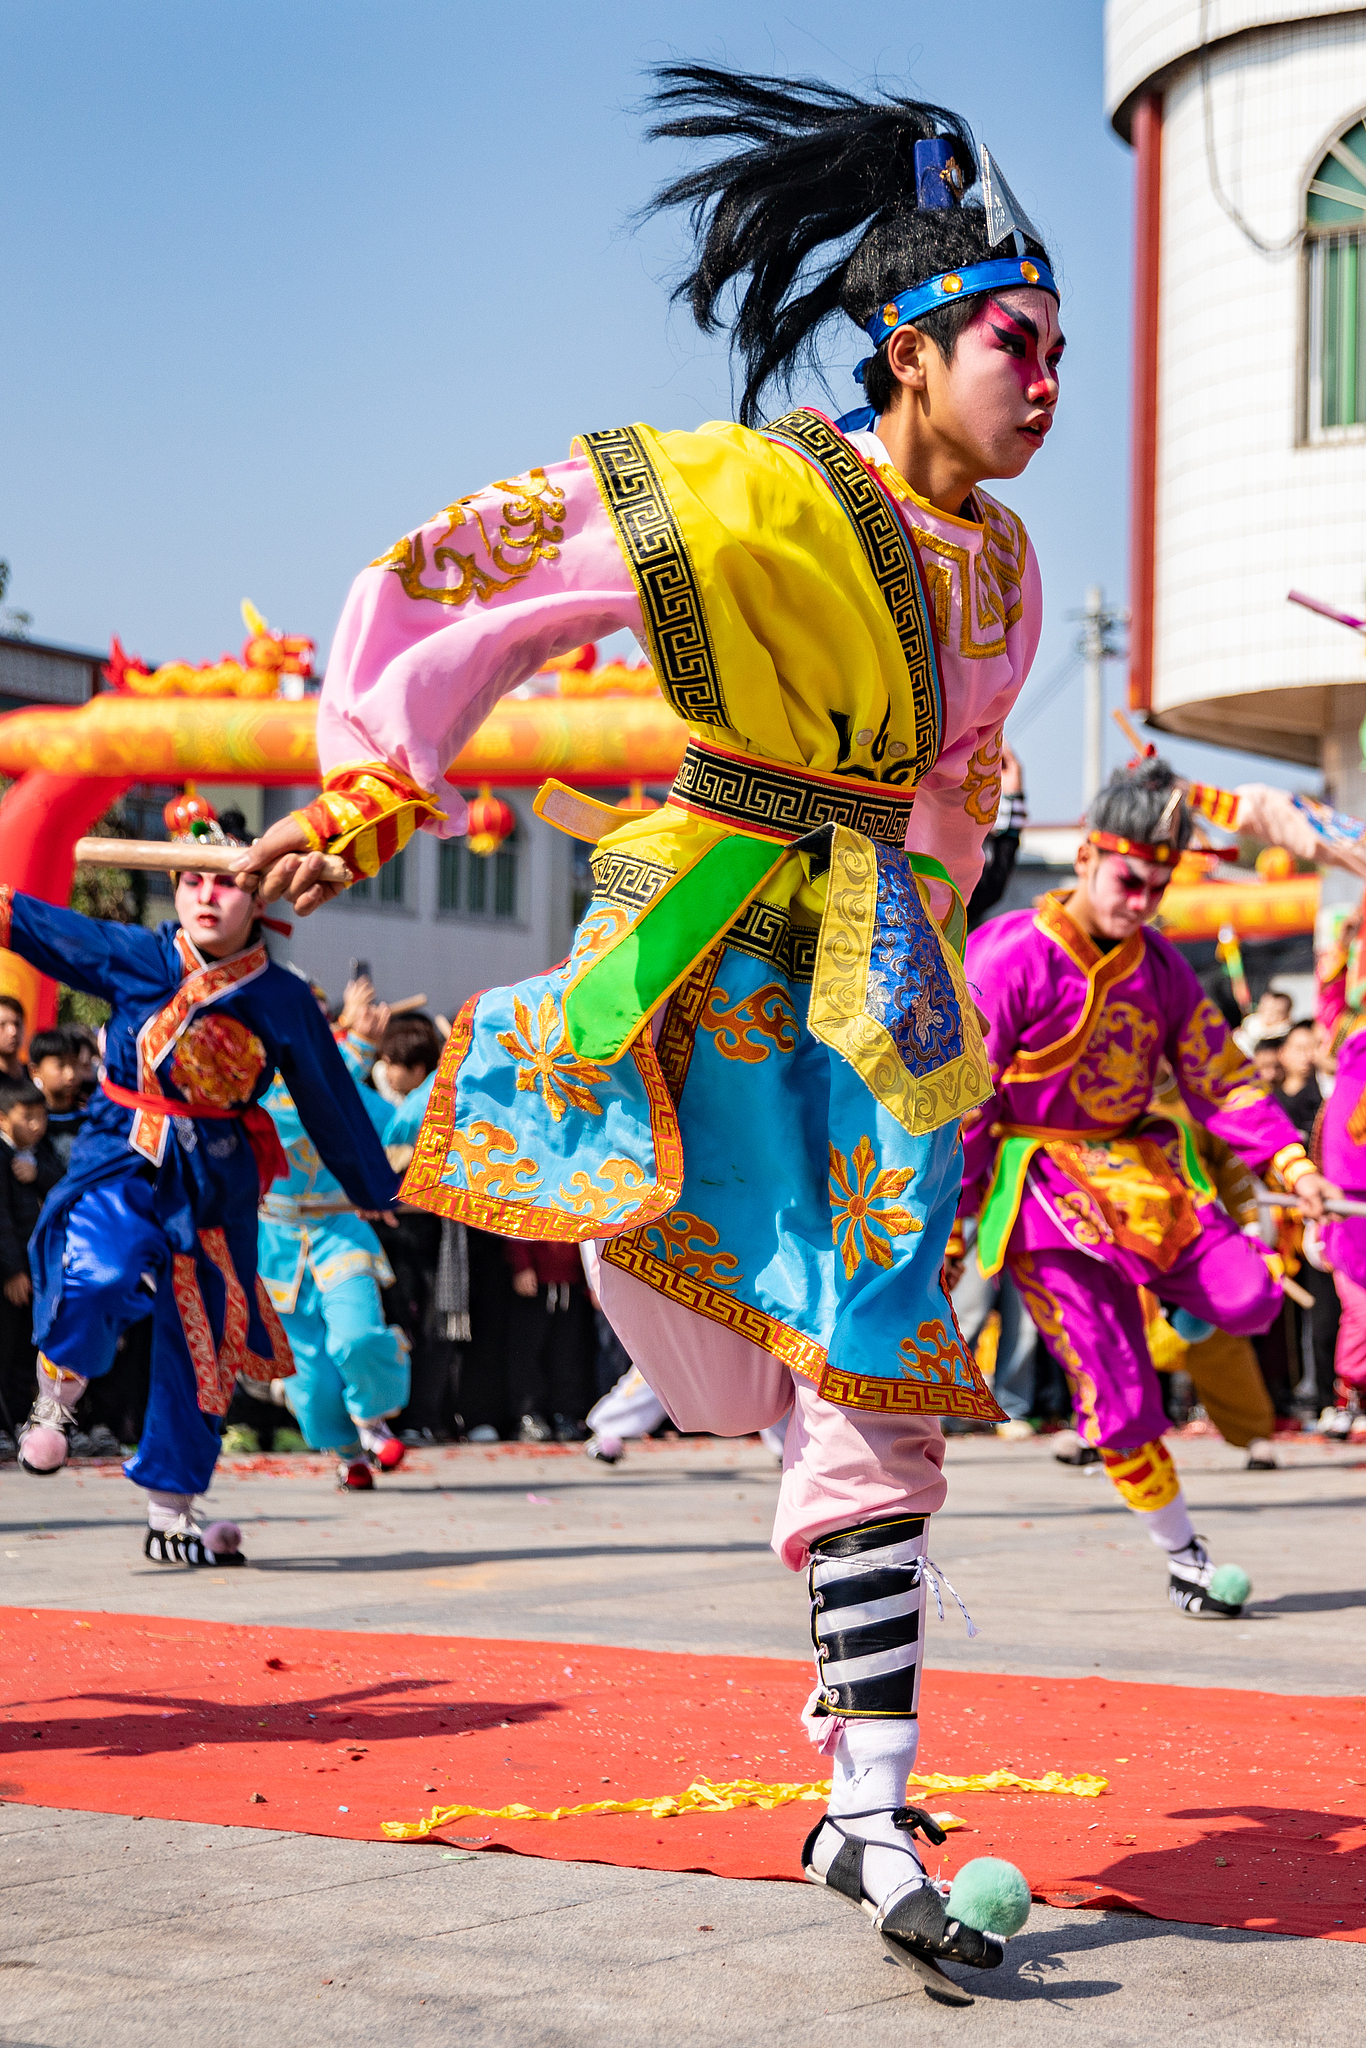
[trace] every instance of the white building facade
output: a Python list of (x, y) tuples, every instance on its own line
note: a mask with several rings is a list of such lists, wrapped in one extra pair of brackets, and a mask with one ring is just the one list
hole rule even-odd
[(1366, 815), (1357, 733), (1366, 710), (1366, 639), (1286, 600), (1295, 588), (1360, 617), (1366, 612), (1366, 7), (1346, 4), (1275, 5), (1272, 0), (1107, 0), (1106, 97), (1110, 120), (1137, 153), (1130, 702), (1162, 729), (1322, 767), (1340, 804)]

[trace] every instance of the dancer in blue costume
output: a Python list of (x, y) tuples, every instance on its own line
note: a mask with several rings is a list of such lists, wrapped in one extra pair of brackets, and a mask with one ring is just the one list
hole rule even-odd
[[(389, 1471), (400, 1465), (405, 1451), (386, 1420), (407, 1405), (411, 1383), (406, 1333), (385, 1321), (380, 1290), (392, 1284), (393, 1274), (376, 1231), (356, 1210), (339, 1178), (327, 1168), (283, 1076), (278, 1074), (263, 1100), (278, 1133), (290, 1170), (263, 1197), (259, 1230), (259, 1266), (266, 1293), (280, 1316), (297, 1368), (286, 1397), (310, 1446), (337, 1453), (339, 1484), (352, 1492), (373, 1487), (372, 1467)], [(365, 1083), (373, 1066), (387, 1011), (371, 1002), (337, 1043), (357, 1097), (383, 1143), (394, 1108)]]
[[(261, 1100), (277, 1068), (285, 1078), (321, 1155), (357, 1205), (376, 1210), (392, 1204), (396, 1179), (308, 986), (267, 958), (255, 902), (226, 877), (185, 871), (175, 883), (179, 926), (143, 927), (100, 921), (0, 886), (0, 941), (38, 969), (110, 1004), (102, 1077), (67, 1173), (48, 1198), (30, 1248), (40, 1391), (21, 1439), (21, 1464), (32, 1473), (50, 1473), (64, 1462), (74, 1407), (89, 1380), (110, 1370), (121, 1332), (150, 1313), (153, 1319), (151, 1386), (142, 1441), (124, 1470), (149, 1496), (145, 1554), (157, 1561), (202, 1564), (241, 1561), (240, 1533), (231, 1522), (200, 1527), (192, 1503), (211, 1483), (223, 1420), (239, 1373), (257, 1381), (293, 1372), (289, 1347), (257, 1273), (257, 1207), (262, 1187), (287, 1165)], [(206, 804), (194, 799), (200, 831), (224, 840)]]

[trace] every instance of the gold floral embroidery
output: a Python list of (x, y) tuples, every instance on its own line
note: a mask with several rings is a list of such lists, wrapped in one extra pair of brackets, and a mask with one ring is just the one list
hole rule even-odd
[(1177, 1041), (1179, 1078), (1200, 1098), (1225, 1110), (1241, 1109), (1264, 1099), (1266, 1091), (1256, 1081), (1254, 1069), (1235, 1044), (1219, 1011), (1207, 997), (1200, 997)]
[(558, 1123), (570, 1107), (598, 1117), (604, 1112), (588, 1084), (607, 1080), (602, 1067), (582, 1060), (573, 1053), (565, 1036), (563, 1017), (552, 993), (542, 995), (534, 1025), (529, 1009), (520, 997), (514, 997), (515, 1032), (499, 1032), (497, 1042), (517, 1062), (517, 1090), (541, 1092), (552, 1118)]
[(248, 1101), (267, 1060), (263, 1042), (241, 1022), (229, 1016), (211, 1013), (195, 1018), (177, 1040), (169, 1076), (188, 1103), (222, 1108)]
[[(640, 1165), (624, 1157), (612, 1157), (603, 1161), (592, 1177), (583, 1169), (572, 1174), (567, 1185), (560, 1184), (559, 1199), (572, 1213), (605, 1222), (614, 1219), (616, 1212), (632, 1206), (634, 1199), (646, 1186), (646, 1175)], [(594, 1181), (605, 1184), (606, 1190), (596, 1185)]]
[(1094, 1247), (1102, 1241), (1113, 1242), (1113, 1233), (1105, 1222), (1098, 1208), (1084, 1192), (1058, 1194), (1054, 1199), (1054, 1206), (1059, 1216), (1070, 1226), (1076, 1242), (1085, 1247)]
[(571, 973), (601, 953), (630, 923), (630, 913), (621, 904), (599, 901), (592, 906), (580, 924), (575, 936), (570, 958)]
[(978, 824), (989, 828), (994, 822), (999, 808), (1001, 785), (1002, 728), (983, 741), (969, 759), (963, 783), (965, 812)]
[(975, 494), (982, 517), (982, 542), (976, 553), (936, 533), (918, 526), (913, 529), (921, 553), (936, 615), (936, 631), (946, 644), (950, 641), (954, 606), (958, 609), (958, 652), (969, 659), (985, 659), (1004, 653), (1008, 629), (1023, 615), (1022, 587), (1028, 544), (1024, 525), (1010, 510), (979, 489)]
[(797, 1016), (786, 991), (776, 984), (767, 984), (730, 1008), (728, 993), (720, 985), (713, 986), (700, 1019), (700, 1028), (714, 1034), (717, 1053), (727, 1060), (753, 1064), (764, 1062), (772, 1050), (790, 1054), (798, 1042)]
[(1151, 1094), (1153, 1063), (1159, 1036), (1159, 1025), (1134, 1004), (1112, 998), (1107, 1001), (1088, 1043), (1069, 1076), (1069, 1091), (1088, 1118), (1096, 1124), (1122, 1124), (1145, 1107)]
[(681, 1209), (676, 1209), (641, 1231), (640, 1238), (672, 1268), (715, 1288), (735, 1287), (745, 1278), (732, 1254), (719, 1252), (719, 1232), (701, 1217)]
[[(393, 569), (409, 597), (460, 608), (473, 596), (483, 603), (517, 585), (540, 560), (557, 560), (564, 533), (565, 498), (562, 490), (550, 484), (544, 468), (534, 468), (523, 478), (496, 481), (484, 492), (470, 494), (447, 506), (427, 524), (433, 527), (440, 518), (448, 523), (431, 548), (433, 570), (454, 572), (455, 579), (433, 587), (422, 580), (427, 563), (422, 531), (404, 537), (370, 566)], [(488, 564), (450, 545), (452, 536), (474, 524)], [(495, 507), (479, 502), (494, 493), (509, 494), (494, 528)]]
[(879, 1206), (901, 1195), (914, 1176), (914, 1169), (897, 1169), (879, 1173), (872, 1141), (866, 1134), (857, 1143), (849, 1160), (832, 1144), (829, 1148), (829, 1180), (834, 1240), (842, 1258), (847, 1278), (853, 1277), (863, 1257), (884, 1268), (892, 1266), (892, 1238), (921, 1231), (922, 1225), (907, 1209)]
[[(457, 1128), (450, 1133), (449, 1146), (465, 1167), (467, 1190), (480, 1196), (502, 1198), (525, 1198), (538, 1189), (543, 1177), (536, 1162), (528, 1157), (517, 1158), (518, 1142), (511, 1131), (480, 1119), (464, 1130)], [(493, 1159), (495, 1154), (507, 1154), (507, 1163)]]
[(954, 1382), (959, 1370), (969, 1365), (964, 1349), (956, 1338), (951, 1339), (942, 1320), (920, 1323), (916, 1339), (908, 1337), (901, 1341), (899, 1351), (904, 1361), (903, 1372), (922, 1380), (927, 1376), (932, 1384), (949, 1384)]

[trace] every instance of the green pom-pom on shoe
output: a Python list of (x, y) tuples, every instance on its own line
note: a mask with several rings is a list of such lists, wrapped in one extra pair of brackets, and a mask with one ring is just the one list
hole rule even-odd
[(1251, 1583), (1249, 1576), (1243, 1569), (1235, 1565), (1226, 1563), (1216, 1568), (1209, 1582), (1208, 1591), (1213, 1598), (1230, 1606), (1241, 1607), (1250, 1595)]
[(1010, 1937), (1026, 1924), (1030, 1908), (1030, 1891), (1023, 1873), (1008, 1861), (991, 1857), (979, 1857), (967, 1863), (954, 1878), (946, 1908), (948, 1915), (981, 1932)]

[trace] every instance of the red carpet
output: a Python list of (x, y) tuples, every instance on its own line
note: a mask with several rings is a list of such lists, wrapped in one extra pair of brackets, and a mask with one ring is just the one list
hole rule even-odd
[[(0, 1608), (0, 1800), (375, 1840), (384, 1821), (416, 1819), (438, 1804), (553, 1806), (681, 1791), (696, 1777), (798, 1781), (825, 1775), (795, 1721), (811, 1682), (805, 1664), (532, 1643), (264, 1628)], [(935, 1672), (928, 1679), (921, 1771), (1103, 1774), (1111, 1789), (1099, 1799), (1003, 1794), (927, 1795), (969, 1822), (939, 1853), (946, 1874), (980, 1853), (1005, 1854), (1024, 1868), (1036, 1896), (1060, 1905), (1122, 1905), (1176, 1920), (1366, 1941), (1361, 1852), (1366, 1843), (1365, 1711), (1358, 1700)], [(792, 1878), (800, 1843), (820, 1808), (802, 1805), (656, 1820), (636, 1814), (538, 1823), (456, 1822), (446, 1837), (541, 1856), (756, 1878)]]

